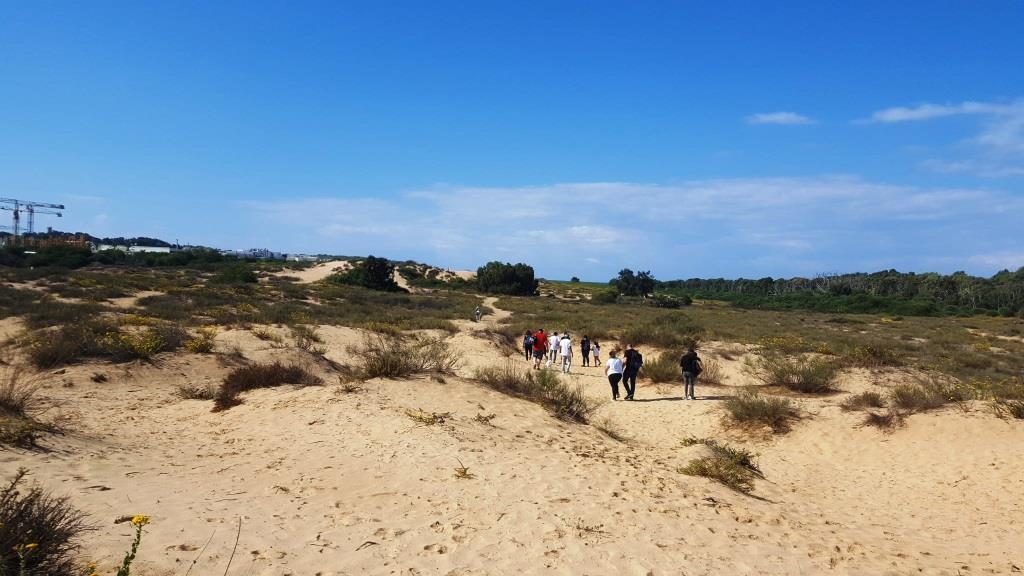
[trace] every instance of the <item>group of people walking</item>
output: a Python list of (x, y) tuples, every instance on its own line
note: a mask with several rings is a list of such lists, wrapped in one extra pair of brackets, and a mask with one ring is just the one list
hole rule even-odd
[[(534, 369), (559, 365), (563, 373), (570, 373), (574, 356), (573, 341), (568, 331), (561, 334), (555, 332), (549, 336), (542, 328), (535, 331), (526, 330), (523, 339), (523, 351), (527, 361), (532, 361)], [(611, 390), (613, 400), (620, 400), (619, 383), (625, 388), (625, 401), (634, 401), (637, 378), (643, 365), (643, 356), (632, 344), (628, 344), (620, 359), (615, 350), (609, 351), (609, 358), (604, 368)], [(702, 370), (702, 363), (693, 345), (680, 359), (685, 399), (695, 400), (695, 383)], [(582, 359), (582, 367), (601, 366), (600, 343), (584, 335), (580, 342), (580, 352)]]

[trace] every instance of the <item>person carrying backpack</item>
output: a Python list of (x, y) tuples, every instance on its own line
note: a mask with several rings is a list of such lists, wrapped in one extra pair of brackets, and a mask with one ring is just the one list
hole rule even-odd
[(534, 333), (533, 351), (534, 369), (540, 369), (541, 363), (547, 352), (547, 337), (542, 328)]
[(643, 359), (642, 354), (631, 345), (627, 345), (624, 355), (625, 364), (622, 381), (626, 391), (625, 400), (630, 401), (634, 400), (637, 376), (643, 364)]
[(525, 354), (527, 361), (530, 361), (532, 358), (534, 338), (530, 330), (526, 330), (524, 336), (523, 342), (523, 346)]
[(691, 400), (695, 400), (695, 383), (700, 374), (703, 370), (702, 362), (695, 350), (695, 345), (690, 345), (687, 352), (681, 356), (680, 363), (684, 384), (684, 399)]

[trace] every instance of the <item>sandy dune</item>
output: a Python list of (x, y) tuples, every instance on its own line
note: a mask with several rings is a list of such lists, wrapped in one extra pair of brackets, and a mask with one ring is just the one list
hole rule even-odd
[[(240, 541), (230, 574), (702, 574), (1011, 574), (1024, 566), (1024, 424), (997, 419), (982, 405), (911, 417), (906, 428), (889, 434), (858, 426), (858, 417), (838, 410), (842, 395), (799, 401), (807, 417), (786, 436), (743, 438), (722, 430), (718, 400), (681, 401), (677, 387), (641, 385), (635, 403), (604, 403), (595, 420), (607, 419), (631, 438), (627, 444), (614, 441), (593, 427), (560, 422), (535, 405), (495, 393), (464, 379), (476, 367), (505, 361), (502, 350), (474, 332), (501, 318), (502, 310), (478, 323), (464, 321), (451, 340), (466, 357), (457, 378), (371, 381), (352, 394), (335, 385), (309, 388), (287, 387), (246, 393), (243, 404), (223, 413), (210, 413), (210, 402), (177, 399), (177, 384), (218, 382), (231, 367), (221, 356), (183, 354), (164, 357), (154, 364), (84, 365), (46, 376), (45, 394), (55, 409), (70, 418), (70, 434), (49, 440), (49, 452), (4, 451), (0, 456), (4, 476), (25, 465), (37, 479), (90, 512), (99, 529), (87, 535), (84, 548), (106, 568), (117, 562), (130, 540), (129, 527), (111, 523), (118, 514), (146, 513), (154, 516), (138, 556), (139, 574), (181, 574), (210, 540), (193, 573), (223, 574), (241, 517)], [(756, 448), (767, 480), (758, 482), (755, 499), (676, 471), (702, 449), (680, 447), (681, 438), (715, 436)], [(220, 334), (222, 345), (237, 345), (251, 360), (298, 359), (323, 374), (323, 369), (294, 349), (275, 349), (243, 330)], [(363, 336), (350, 328), (323, 327), (331, 360), (354, 363), (345, 349)], [(901, 375), (856, 371), (846, 374), (842, 387), (855, 391), (897, 382)], [(721, 398), (747, 382), (738, 361), (723, 361), (728, 378), (722, 387), (698, 387), (698, 395)], [(571, 376), (599, 400), (610, 395), (600, 369), (575, 367)], [(441, 426), (420, 426), (404, 414), (409, 408), (452, 414)], [(88, 380), (95, 371), (111, 376), (103, 385)], [(474, 419), (478, 414), (495, 414), (490, 426)], [(461, 461), (473, 478), (455, 478)]]

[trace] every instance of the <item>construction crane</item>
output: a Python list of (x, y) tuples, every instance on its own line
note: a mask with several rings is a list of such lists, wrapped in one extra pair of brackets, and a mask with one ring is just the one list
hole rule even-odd
[(64, 205), (5, 198), (0, 198), (0, 204), (9, 204), (7, 205), (0, 205), (0, 210), (7, 210), (13, 212), (13, 234), (16, 238), (20, 233), (21, 211), (28, 213), (28, 233), (34, 233), (35, 214), (50, 214), (58, 217), (62, 217), (62, 213), (57, 210), (65, 210)]

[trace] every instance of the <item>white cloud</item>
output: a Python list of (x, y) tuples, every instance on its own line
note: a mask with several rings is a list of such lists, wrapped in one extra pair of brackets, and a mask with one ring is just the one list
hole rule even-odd
[(804, 125), (816, 123), (814, 120), (806, 116), (792, 112), (775, 112), (773, 113), (759, 113), (751, 115), (746, 118), (747, 123), (757, 125), (763, 124), (786, 125)]
[(411, 258), (453, 267), (475, 267), (495, 258), (532, 263), (542, 276), (556, 278), (579, 273), (572, 267), (584, 262), (610, 277), (621, 267), (654, 270), (657, 276), (764, 275), (812, 274), (826, 269), (850, 271), (885, 261), (888, 267), (919, 269), (933, 257), (949, 255), (952, 269), (989, 266), (971, 255), (996, 250), (1020, 251), (1016, 220), (1024, 210), (1024, 197), (987, 189), (924, 188), (869, 182), (853, 177), (825, 176), (814, 178), (761, 178), (705, 180), (666, 185), (621, 182), (567, 183), (526, 187), (479, 187), (439, 186), (386, 198), (314, 198), (245, 204), (250, 218), (291, 231), (289, 250)]
[(921, 168), (945, 174), (964, 173), (990, 178), (1024, 176), (1024, 99), (1009, 103), (967, 102), (956, 104), (922, 104), (912, 107), (893, 107), (874, 112), (870, 118), (860, 122), (875, 123), (897, 123), (929, 120), (954, 116), (977, 116), (981, 123), (976, 135), (957, 143), (955, 152), (959, 157), (951, 159), (945, 158), (932, 158), (921, 163)]
[(1024, 251), (1015, 252), (1011, 251), (1000, 251), (991, 253), (974, 255), (969, 258), (970, 263), (992, 270), (1000, 270), (1005, 269), (1014, 271), (1024, 266)]

